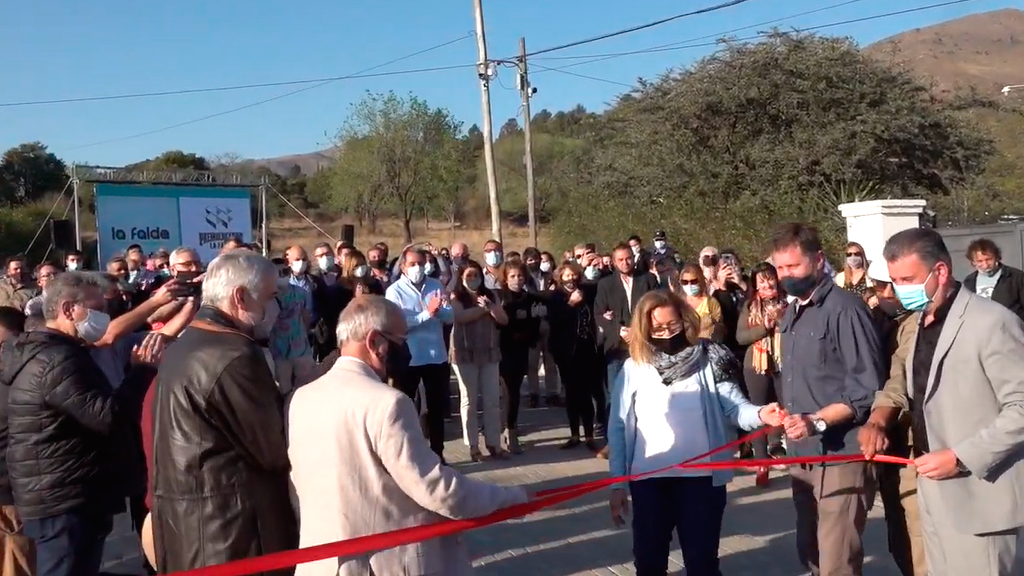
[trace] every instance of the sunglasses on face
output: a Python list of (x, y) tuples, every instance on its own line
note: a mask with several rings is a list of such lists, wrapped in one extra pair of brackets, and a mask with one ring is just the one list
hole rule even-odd
[(699, 285), (700, 281), (697, 279), (680, 279), (680, 281), (679, 281), (681, 285)]
[(862, 254), (858, 252), (847, 252), (846, 255), (848, 257), (858, 257), (862, 256)]

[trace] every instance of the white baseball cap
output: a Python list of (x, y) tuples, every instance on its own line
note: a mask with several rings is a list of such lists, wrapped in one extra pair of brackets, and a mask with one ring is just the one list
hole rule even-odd
[(887, 283), (893, 283), (889, 275), (887, 264), (885, 260), (880, 257), (878, 260), (872, 261), (869, 265), (867, 272), (868, 277), (875, 280)]

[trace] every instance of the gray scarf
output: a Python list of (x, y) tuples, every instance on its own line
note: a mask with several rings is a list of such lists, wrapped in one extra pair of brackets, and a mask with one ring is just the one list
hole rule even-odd
[(742, 369), (740, 364), (728, 348), (722, 345), (706, 339), (701, 339), (678, 354), (670, 355), (660, 352), (656, 352), (652, 364), (658, 371), (663, 383), (667, 386), (690, 377), (704, 368), (709, 361), (712, 365), (715, 381), (720, 382), (728, 380), (737, 381)]

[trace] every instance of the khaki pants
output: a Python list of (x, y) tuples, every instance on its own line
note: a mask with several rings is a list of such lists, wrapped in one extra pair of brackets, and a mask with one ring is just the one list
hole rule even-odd
[(501, 434), (504, 424), (501, 419), (500, 389), (498, 363), (483, 364), (455, 363), (454, 370), (460, 389), (460, 409), (463, 426), (463, 441), (473, 451), (479, 450), (479, 433), (480, 427), (478, 422), (477, 403), (478, 394), (482, 398), (483, 410), (483, 428), (485, 445), (489, 447), (499, 447)]
[(794, 504), (797, 515), (796, 536), (799, 560), (815, 576), (861, 576), (864, 557), (862, 537), (868, 514), (874, 499), (875, 487), (873, 466), (864, 461), (830, 466), (791, 466), (790, 471)]
[(884, 508), (889, 551), (903, 576), (924, 576), (928, 575), (917, 493), (917, 474), (913, 467), (884, 464), (878, 467), (879, 491)]
[(35, 546), (32, 540), (23, 534), (22, 523), (13, 504), (0, 506), (0, 549), (3, 555), (0, 565), (0, 575), (5, 576), (31, 576), (35, 574), (36, 564)]
[(312, 381), (316, 373), (316, 364), (311, 354), (294, 359), (274, 359), (277, 380), (280, 391), (282, 395), (286, 395), (298, 388)]

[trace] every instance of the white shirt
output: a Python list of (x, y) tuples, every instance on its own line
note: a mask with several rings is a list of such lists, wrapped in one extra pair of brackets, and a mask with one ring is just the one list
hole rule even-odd
[[(638, 387), (635, 397), (636, 436), (631, 473), (638, 474), (653, 471), (680, 463), (711, 450), (704, 417), (700, 383), (697, 378), (690, 378), (667, 386), (659, 382), (645, 383)], [(676, 469), (657, 474), (656, 477), (711, 476), (711, 470), (694, 470)]]

